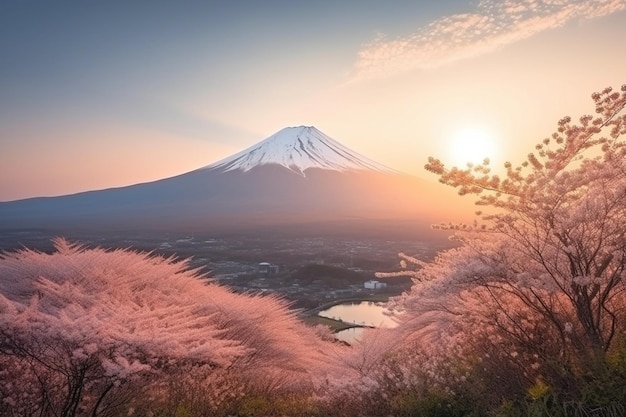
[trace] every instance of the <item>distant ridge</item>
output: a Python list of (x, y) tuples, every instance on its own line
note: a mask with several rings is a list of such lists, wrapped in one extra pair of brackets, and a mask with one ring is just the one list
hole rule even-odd
[(346, 147), (314, 127), (310, 126), (301, 126), (297, 127), (288, 127), (281, 130), (262, 141), (240, 152), (201, 169), (215, 169), (225, 171), (240, 170), (246, 172), (256, 167), (269, 164), (274, 164), (282, 166), (294, 172), (304, 175), (306, 170), (312, 168), (339, 171), (352, 171), (365, 170), (389, 173), (399, 173), (399, 172), (378, 163)]

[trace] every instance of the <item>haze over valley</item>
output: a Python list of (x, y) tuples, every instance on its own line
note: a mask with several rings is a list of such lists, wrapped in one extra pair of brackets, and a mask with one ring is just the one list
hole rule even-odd
[[(397, 252), (412, 250), (415, 256), (431, 259), (439, 250), (452, 246), (447, 240), (450, 232), (432, 230), (431, 225), (444, 218), (447, 209), (435, 196), (432, 185), (371, 160), (346, 147), (314, 127), (299, 126), (285, 128), (245, 150), (196, 170), (174, 177), (115, 189), (97, 190), (66, 196), (36, 198), (0, 203), (0, 249), (13, 250), (23, 247), (51, 250), (53, 237), (62, 236), (85, 245), (112, 248), (130, 248), (182, 258), (192, 258), (192, 265), (203, 269), (210, 278), (243, 292), (250, 290), (275, 292), (292, 300), (299, 306), (313, 307), (337, 299), (370, 296), (364, 289), (364, 282), (373, 279), (376, 272), (398, 268)], [(338, 268), (302, 282), (293, 281), (300, 270), (317, 264)], [(258, 267), (263, 261), (275, 264), (278, 272), (260, 283)], [(410, 281), (396, 279), (383, 294), (399, 294), (410, 286)], [(341, 271), (356, 271), (350, 280), (341, 279)]]

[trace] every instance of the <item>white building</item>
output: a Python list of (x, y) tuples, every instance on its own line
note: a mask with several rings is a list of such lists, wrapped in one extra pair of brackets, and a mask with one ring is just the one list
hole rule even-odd
[(387, 286), (387, 284), (376, 280), (369, 280), (364, 283), (364, 288), (367, 289), (379, 289), (386, 288)]
[(279, 272), (279, 266), (277, 265), (271, 264), (267, 262), (262, 262), (258, 264), (258, 272), (260, 275), (267, 276), (273, 275)]

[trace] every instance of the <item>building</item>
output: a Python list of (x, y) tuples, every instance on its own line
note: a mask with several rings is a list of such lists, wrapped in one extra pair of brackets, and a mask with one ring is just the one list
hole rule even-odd
[(382, 289), (387, 287), (387, 284), (376, 280), (369, 280), (364, 283), (364, 288), (367, 289), (374, 289), (374, 290), (378, 289)]
[(262, 262), (258, 264), (258, 274), (262, 276), (268, 277), (269, 276), (274, 275), (279, 272), (279, 268), (278, 265), (271, 264), (267, 262)]

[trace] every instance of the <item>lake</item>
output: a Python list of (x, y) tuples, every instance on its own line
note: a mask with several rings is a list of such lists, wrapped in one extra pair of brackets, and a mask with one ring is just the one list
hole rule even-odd
[[(343, 321), (347, 323), (352, 323), (366, 326), (392, 328), (397, 326), (395, 321), (384, 313), (389, 311), (384, 307), (384, 303), (368, 301), (362, 301), (360, 302), (353, 302), (335, 305), (318, 313), (319, 317), (320, 316)], [(364, 329), (362, 328), (351, 328), (335, 333), (337, 339), (350, 343), (359, 339)]]

